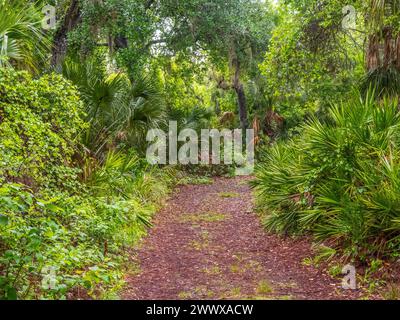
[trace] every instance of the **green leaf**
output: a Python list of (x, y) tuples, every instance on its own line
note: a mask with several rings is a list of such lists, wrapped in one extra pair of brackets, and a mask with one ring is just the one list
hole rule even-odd
[(8, 223), (8, 217), (3, 215), (0, 215), (0, 226), (6, 226)]
[(17, 300), (17, 292), (15, 288), (8, 288), (7, 291), (7, 300)]

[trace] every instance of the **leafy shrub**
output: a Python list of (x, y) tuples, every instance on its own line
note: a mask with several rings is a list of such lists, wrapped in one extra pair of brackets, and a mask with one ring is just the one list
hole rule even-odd
[(356, 95), (353, 101), (331, 107), (329, 116), (330, 120), (326, 124), (315, 118), (304, 126), (304, 134), (286, 144), (278, 144), (266, 151), (263, 160), (256, 170), (256, 179), (254, 183), (260, 207), (265, 213), (265, 224), (268, 229), (288, 233), (301, 233), (310, 232), (320, 241), (328, 239), (345, 248), (345, 253), (363, 259), (368, 255), (382, 253), (396, 255), (400, 244), (400, 202), (400, 151), (399, 147), (400, 129), (400, 116), (397, 106), (397, 101), (387, 100), (376, 101), (372, 92), (364, 100)]
[(76, 150), (79, 133), (86, 126), (82, 119), (82, 106), (77, 92), (68, 82), (58, 75), (47, 75), (39, 79), (32, 79), (29, 73), (0, 69), (0, 181), (18, 182), (23, 183), (34, 189), (53, 187), (67, 187), (68, 183), (73, 182), (77, 173), (69, 164)]
[[(146, 227), (150, 225), (150, 219), (160, 203), (160, 199), (168, 193), (171, 180), (167, 173), (158, 171), (138, 173), (124, 185), (120, 183), (118, 192), (112, 187), (106, 190), (93, 185), (89, 188), (82, 187), (83, 192), (79, 195), (71, 195), (67, 193), (58, 193), (55, 198), (47, 198), (43, 199), (22, 185), (14, 184), (4, 184), (0, 189), (0, 296), (10, 299), (19, 298), (25, 299), (32, 298), (77, 298), (76, 290), (97, 297), (122, 281), (121, 268), (127, 256), (123, 253), (146, 233)], [(131, 189), (141, 190), (130, 196), (126, 196)], [(140, 189), (143, 183), (147, 186), (144, 190)], [(114, 167), (113, 171), (117, 173), (118, 169)], [(107, 183), (103, 179), (100, 185)], [(124, 171), (118, 174), (128, 174)], [(114, 182), (110, 180), (110, 185)]]

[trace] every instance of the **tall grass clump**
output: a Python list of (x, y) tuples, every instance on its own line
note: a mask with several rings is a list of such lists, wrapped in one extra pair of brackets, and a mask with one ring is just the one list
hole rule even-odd
[(376, 95), (371, 91), (362, 98), (358, 93), (353, 100), (331, 107), (329, 111), (329, 121), (323, 122), (314, 117), (305, 125), (303, 135), (285, 143), (279, 143), (265, 151), (256, 171), (254, 185), (259, 205), (263, 214), (265, 226), (268, 230), (288, 234), (311, 234), (319, 241), (327, 241), (338, 248), (343, 248), (343, 255), (363, 259), (368, 256), (396, 256), (400, 245), (400, 148), (399, 144), (400, 132), (400, 117), (397, 100), (389, 99), (375, 100)]

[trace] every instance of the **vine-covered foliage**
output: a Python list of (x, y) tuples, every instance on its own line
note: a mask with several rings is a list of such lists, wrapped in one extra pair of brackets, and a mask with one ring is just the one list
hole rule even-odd
[(77, 90), (67, 81), (58, 75), (52, 74), (34, 80), (27, 72), (15, 72), (11, 70), (1, 69), (0, 74), (0, 138), (1, 162), (0, 175), (2, 182), (7, 181), (16, 183), (21, 182), (35, 190), (40, 190), (44, 188), (62, 188), (68, 186), (69, 181), (76, 179), (77, 170), (70, 166), (71, 160), (79, 145), (79, 135), (86, 125), (82, 119), (83, 113), (83, 105), (79, 99)]

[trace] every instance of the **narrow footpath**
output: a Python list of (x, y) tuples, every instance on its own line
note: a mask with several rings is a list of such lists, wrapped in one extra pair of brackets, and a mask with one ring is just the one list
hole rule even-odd
[(259, 218), (254, 211), (253, 196), (246, 177), (215, 178), (213, 184), (203, 185), (181, 185), (165, 206), (155, 217), (153, 227), (134, 256), (141, 270), (136, 274), (128, 276), (127, 285), (122, 295), (124, 299), (261, 299), (355, 299), (361, 294), (356, 291), (341, 290), (340, 281), (333, 279), (318, 268), (304, 264), (303, 259), (311, 256), (310, 243), (307, 239), (296, 240), (266, 233), (261, 226)]

